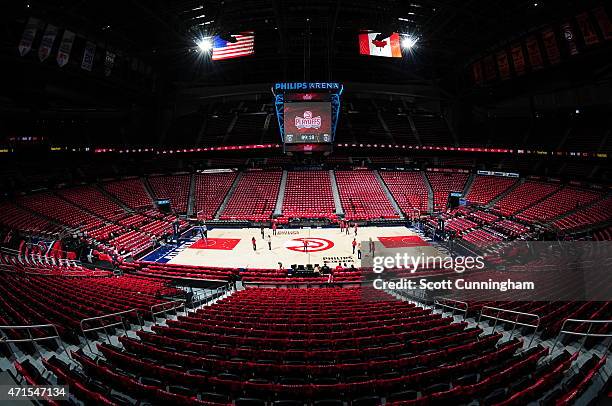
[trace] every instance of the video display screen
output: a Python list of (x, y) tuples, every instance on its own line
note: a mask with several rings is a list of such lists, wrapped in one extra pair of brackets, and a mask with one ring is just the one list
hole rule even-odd
[(284, 104), (284, 109), (285, 143), (328, 143), (332, 142), (331, 129), (331, 102), (288, 102)]

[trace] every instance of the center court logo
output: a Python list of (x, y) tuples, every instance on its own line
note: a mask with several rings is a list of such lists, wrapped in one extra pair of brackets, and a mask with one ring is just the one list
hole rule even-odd
[(320, 238), (315, 238), (308, 237), (304, 238), (297, 238), (289, 241), (284, 245), (287, 249), (298, 252), (305, 252), (304, 242), (306, 242), (307, 252), (316, 252), (323, 251), (331, 249), (335, 244), (331, 241), (326, 239)]

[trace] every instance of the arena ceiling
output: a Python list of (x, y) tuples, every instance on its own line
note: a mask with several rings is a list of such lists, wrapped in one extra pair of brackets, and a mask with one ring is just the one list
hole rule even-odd
[[(579, 2), (582, 8), (585, 2), (562, 0), (330, 0), (149, 0), (99, 1), (69, 0), (10, 0), (14, 15), (36, 12), (75, 28), (94, 32), (99, 38), (136, 54), (150, 62), (171, 81), (232, 84), (289, 80), (324, 80), (402, 82), (418, 80), (440, 80), (460, 72), (471, 58), (498, 42), (551, 19), (571, 13)], [(203, 60), (193, 42), (203, 35), (256, 31), (256, 56), (218, 63)], [(378, 31), (407, 33), (418, 37), (419, 41), (411, 56), (391, 61), (386, 58), (365, 58), (359, 56), (357, 34), (362, 29)]]
[[(176, 105), (188, 104), (192, 111), (212, 95), (243, 97), (255, 93), (269, 95), (269, 84), (279, 81), (336, 81), (359, 85), (368, 95), (385, 88), (384, 95), (399, 94), (421, 100), (444, 99), (455, 105), (466, 94), (475, 93), (480, 106), (496, 98), (514, 97), (522, 92), (551, 92), (575, 87), (590, 79), (589, 86), (598, 86), (597, 75), (612, 75), (612, 57), (601, 53), (551, 72), (544, 82), (537, 76), (523, 80), (518, 84), (508, 82), (474, 89), (467, 79), (467, 68), (474, 59), (531, 30), (602, 3), (597, 0), (286, 0), (7, 0), (2, 2), (0, 20), (4, 25), (0, 43), (0, 59), (4, 73), (0, 78), (0, 116), (15, 121), (14, 128), (29, 126), (34, 116), (43, 121), (69, 119), (79, 123), (93, 117), (117, 121), (130, 132), (154, 131), (170, 116), (181, 112)], [(72, 61), (72, 68), (60, 68), (49, 60), (42, 64), (33, 52), (22, 58), (16, 50), (27, 20), (33, 16), (80, 34), (81, 44)], [(230, 34), (242, 31), (255, 31), (255, 55), (226, 61), (212, 61), (202, 56), (195, 43), (204, 36)], [(359, 56), (358, 37), (360, 30), (409, 34), (419, 39), (417, 45), (410, 54), (399, 59)], [(103, 74), (104, 52), (107, 47), (129, 56), (120, 63), (125, 75), (114, 74), (107, 77)], [(95, 41), (99, 46), (97, 73), (85, 72), (80, 65), (85, 40)], [(153, 70), (142, 78), (129, 69), (135, 57)]]

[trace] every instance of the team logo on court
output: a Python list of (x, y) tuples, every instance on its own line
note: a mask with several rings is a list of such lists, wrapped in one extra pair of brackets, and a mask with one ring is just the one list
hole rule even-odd
[[(313, 238), (307, 237), (305, 238), (299, 238), (293, 239), (289, 241), (285, 244), (285, 247), (290, 250), (300, 252), (316, 252), (328, 250), (334, 246), (333, 242), (329, 240), (321, 238)], [(304, 244), (306, 241), (306, 249)]]

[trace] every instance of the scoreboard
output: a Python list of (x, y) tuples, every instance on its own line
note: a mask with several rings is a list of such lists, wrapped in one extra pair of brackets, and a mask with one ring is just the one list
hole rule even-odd
[(290, 102), (286, 101), (283, 110), (285, 129), (285, 143), (310, 143), (331, 142), (331, 103), (328, 101), (318, 101), (314, 102), (308, 101), (300, 101)]
[(340, 95), (343, 89), (339, 83), (278, 83), (274, 85), (273, 91), (281, 138), (285, 152), (294, 152), (331, 151), (340, 109)]

